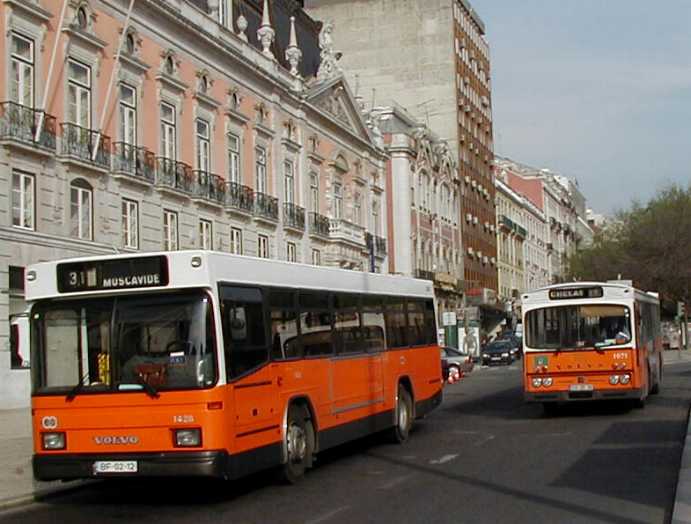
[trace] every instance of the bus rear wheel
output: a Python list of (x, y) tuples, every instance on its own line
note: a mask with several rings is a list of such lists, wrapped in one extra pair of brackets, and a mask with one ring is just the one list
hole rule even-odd
[(400, 384), (399, 385), (396, 405), (395, 424), (391, 431), (391, 437), (394, 443), (402, 444), (408, 441), (413, 422), (413, 406), (411, 396), (407, 388)]
[(307, 412), (306, 409), (301, 406), (293, 404), (289, 408), (287, 420), (285, 439), (285, 447), (287, 451), (287, 460), (282, 469), (282, 479), (288, 483), (293, 484), (302, 479), (307, 468), (312, 463), (312, 456), (314, 449), (314, 428)]

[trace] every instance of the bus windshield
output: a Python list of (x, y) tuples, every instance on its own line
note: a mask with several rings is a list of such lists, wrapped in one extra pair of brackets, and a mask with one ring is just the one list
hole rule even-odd
[(35, 343), (34, 392), (39, 393), (57, 393), (71, 390), (77, 386), (83, 392), (183, 389), (208, 387), (216, 382), (216, 364), (211, 302), (206, 292), (192, 292), (46, 301), (37, 303), (32, 312), (32, 320)]
[(565, 349), (598, 348), (628, 344), (631, 340), (631, 330), (630, 313), (628, 307), (617, 305), (583, 305), (579, 306), (562, 306), (542, 308), (530, 311), (526, 315), (526, 346), (535, 349), (549, 349), (558, 350)]

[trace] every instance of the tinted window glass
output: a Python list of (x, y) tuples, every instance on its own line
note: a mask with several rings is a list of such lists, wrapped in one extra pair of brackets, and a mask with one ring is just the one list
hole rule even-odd
[(391, 348), (407, 347), (407, 338), (406, 333), (407, 327), (405, 305), (405, 300), (401, 297), (392, 297), (387, 300), (385, 312), (386, 328), (388, 346)]
[(299, 338), (298, 333), (298, 314), (296, 304), (296, 293), (291, 291), (272, 290), (269, 295), (271, 326), (271, 352), (272, 358), (276, 360), (299, 357), (301, 355)]
[(408, 307), (408, 341), (409, 345), (414, 346), (424, 345), (426, 341), (425, 316), (424, 303), (418, 300), (410, 299), (407, 301)]
[(268, 360), (264, 317), (263, 294), (259, 288), (248, 288), (225, 286), (221, 288), (221, 309), (227, 372), (230, 379), (239, 376), (259, 366)]
[(363, 343), (367, 351), (372, 352), (384, 351), (385, 347), (385, 323), (383, 309), (383, 300), (379, 297), (368, 296), (363, 296), (362, 317), (362, 323)]
[(434, 308), (434, 304), (433, 300), (425, 300), (425, 338), (427, 344), (438, 344), (437, 336), (436, 317)]
[(331, 333), (332, 327), (332, 312), (328, 309), (329, 297), (328, 293), (301, 293), (299, 297), (300, 307), (300, 330), (304, 356), (315, 356), (332, 354), (333, 350)]
[(360, 299), (358, 295), (335, 294), (334, 297), (334, 329), (333, 334), (335, 350), (340, 354), (351, 354), (365, 351), (362, 339), (360, 307)]

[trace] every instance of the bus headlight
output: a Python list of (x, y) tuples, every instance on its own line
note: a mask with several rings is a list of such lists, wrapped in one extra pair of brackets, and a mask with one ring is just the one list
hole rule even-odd
[(60, 450), (65, 449), (66, 440), (64, 432), (53, 432), (49, 433), (42, 433), (42, 445), (44, 450)]
[(546, 387), (550, 387), (553, 383), (553, 379), (550, 377), (546, 377), (542, 379), (542, 385)]
[(176, 447), (197, 447), (201, 446), (201, 428), (186, 428), (184, 429), (178, 429), (174, 430), (174, 443)]
[(542, 378), (538, 377), (536, 377), (532, 379), (532, 383), (533, 387), (537, 388), (541, 386), (543, 382)]
[(626, 374), (624, 375), (622, 375), (620, 379), (620, 383), (624, 385), (629, 384), (631, 378), (630, 375)]
[(617, 385), (619, 382), (619, 376), (617, 375), (611, 375), (609, 379), (609, 383), (612, 385)]

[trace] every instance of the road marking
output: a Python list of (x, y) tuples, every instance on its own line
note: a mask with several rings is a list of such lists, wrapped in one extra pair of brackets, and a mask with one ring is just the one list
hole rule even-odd
[(348, 509), (350, 509), (350, 506), (345, 506), (338, 508), (316, 518), (305, 522), (305, 524), (317, 524), (329, 520), (333, 517), (339, 513)]
[(496, 437), (493, 435), (488, 435), (487, 437), (475, 443), (474, 446), (478, 447), (494, 439)]
[(382, 490), (387, 490), (392, 488), (402, 483), (415, 476), (415, 474), (410, 474), (408, 475), (400, 476), (376, 488)]
[(430, 464), (443, 464), (449, 462), (453, 460), (459, 456), (458, 454), (448, 454), (450, 455), (445, 455), (438, 459), (434, 459), (429, 461)]

